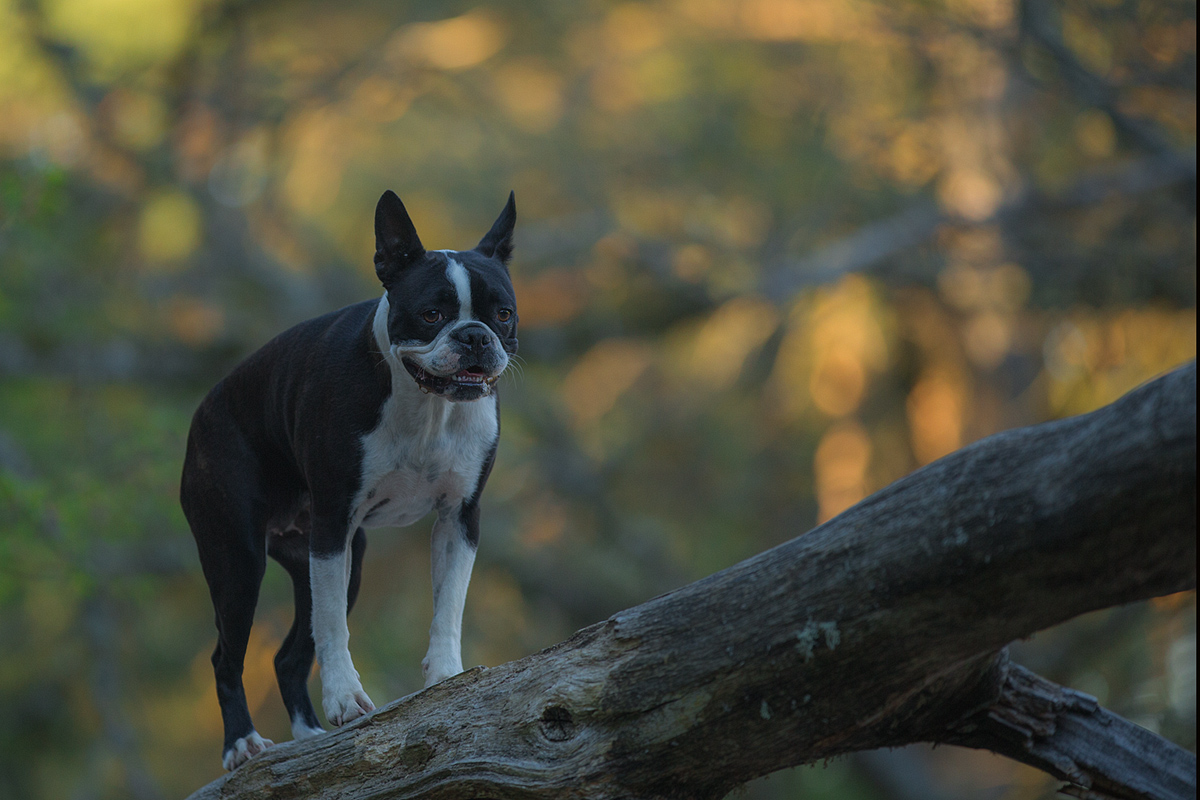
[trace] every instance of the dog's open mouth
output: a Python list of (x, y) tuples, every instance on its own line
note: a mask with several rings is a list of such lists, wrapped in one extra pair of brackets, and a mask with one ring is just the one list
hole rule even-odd
[(409, 359), (403, 359), (403, 364), (420, 388), (427, 393), (442, 395), (455, 390), (478, 388), (484, 393), (497, 382), (499, 376), (490, 376), (477, 366), (468, 367), (448, 376), (441, 376), (432, 374)]

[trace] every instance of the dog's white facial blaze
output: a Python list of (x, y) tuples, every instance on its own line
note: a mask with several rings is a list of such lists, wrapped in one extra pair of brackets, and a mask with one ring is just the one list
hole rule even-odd
[[(385, 291), (373, 320), (373, 332), (381, 351), (394, 359), (394, 366), (405, 357), (431, 374), (439, 376), (452, 375), (462, 367), (459, 349), (453, 344), (452, 333), (465, 325), (472, 324), (477, 326), (480, 321), (475, 314), (470, 274), (463, 264), (449, 255), (455, 251), (434, 251), (446, 256), (445, 278), (454, 288), (458, 306), (458, 318), (445, 325), (431, 341), (410, 340), (392, 341), (387, 330), (391, 304)], [(507, 369), (509, 358), (495, 332), (483, 325), (491, 342), (491, 348), (500, 363), (494, 368), (493, 378)]]
[(455, 288), (459, 302), (459, 324), (475, 320), (469, 275), (465, 267), (459, 262), (447, 256), (448, 265), (446, 271), (447, 278)]
[(434, 612), (430, 632), (429, 650), (422, 662), (426, 688), (462, 672), (461, 645), (462, 619), (468, 587), (476, 551), (467, 541), (456, 507), (451, 513), (444, 516), (440, 514), (433, 530), (431, 547)]
[(313, 638), (322, 681), (322, 704), (327, 718), (332, 725), (339, 726), (373, 710), (374, 706), (364, 691), (351, 659), (348, 647), (349, 633), (346, 616), (350, 561), (347, 547), (339, 553), (323, 557), (311, 554), (309, 559), (310, 579), (313, 600), (312, 619)]

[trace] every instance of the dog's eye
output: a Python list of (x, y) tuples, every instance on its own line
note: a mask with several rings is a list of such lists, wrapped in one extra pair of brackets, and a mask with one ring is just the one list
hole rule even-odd
[(507, 322), (511, 319), (512, 315), (511, 311), (507, 309), (502, 309), (497, 312), (496, 317), (498, 321), (503, 322)]
[(442, 320), (442, 313), (435, 309), (425, 311), (422, 315), (422, 319), (426, 322), (432, 324)]

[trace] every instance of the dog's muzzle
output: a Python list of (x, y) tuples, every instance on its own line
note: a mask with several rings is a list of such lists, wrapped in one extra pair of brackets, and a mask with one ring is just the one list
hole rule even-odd
[(489, 394), (507, 365), (507, 357), (492, 332), (482, 324), (474, 323), (460, 326), (448, 332), (442, 345), (421, 362), (414, 356), (403, 356), (401, 360), (406, 369), (422, 391), (457, 401), (467, 401), (481, 398)]

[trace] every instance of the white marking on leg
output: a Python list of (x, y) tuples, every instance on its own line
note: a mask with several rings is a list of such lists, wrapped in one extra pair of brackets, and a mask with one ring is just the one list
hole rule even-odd
[(458, 518), (459, 511), (457, 507), (435, 523), (432, 536), (432, 570), (434, 607), (429, 649), (422, 663), (426, 688), (462, 672), (461, 645), (462, 617), (472, 568), (476, 550), (467, 543), (462, 526)]
[(350, 560), (347, 547), (338, 554), (327, 557), (310, 556), (310, 577), (313, 602), (312, 624), (316, 658), (321, 670), (323, 708), (330, 723), (338, 727), (375, 709), (374, 705), (364, 691), (348, 650), (349, 632), (346, 618)]
[(291, 727), (293, 739), (297, 741), (314, 737), (325, 732), (322, 728), (310, 726), (302, 717), (298, 717), (291, 720)]
[(469, 273), (461, 263), (448, 257), (446, 276), (455, 287), (459, 301), (459, 322), (474, 321)]

